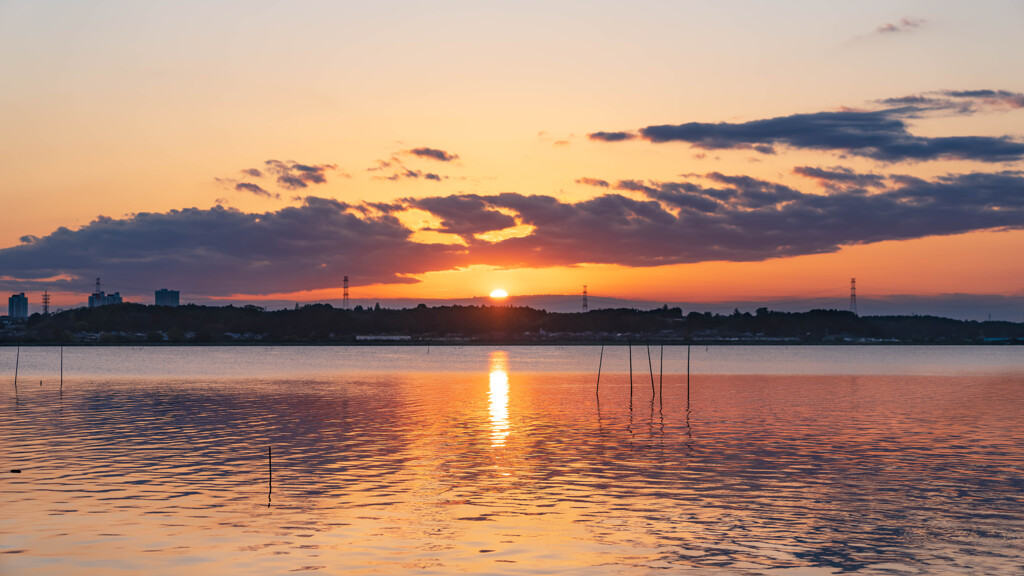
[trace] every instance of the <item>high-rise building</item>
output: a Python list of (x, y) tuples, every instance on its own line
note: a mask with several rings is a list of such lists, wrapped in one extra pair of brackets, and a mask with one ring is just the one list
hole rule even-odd
[(113, 304), (119, 304), (124, 302), (118, 291), (107, 295), (104, 291), (98, 291), (89, 296), (88, 303), (89, 307), (91, 308)]
[(155, 306), (164, 306), (175, 307), (179, 306), (179, 291), (176, 290), (160, 289), (155, 291)]
[(9, 297), (8, 316), (12, 319), (23, 319), (28, 317), (28, 300), (24, 293), (14, 294)]

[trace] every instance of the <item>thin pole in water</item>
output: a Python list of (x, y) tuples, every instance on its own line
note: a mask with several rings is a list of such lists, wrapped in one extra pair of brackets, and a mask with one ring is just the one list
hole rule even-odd
[(268, 507), (270, 507), (270, 499), (272, 491), (272, 448), (268, 445)]
[(650, 351), (649, 343), (647, 343), (646, 348), (647, 348), (647, 352), (649, 363), (649, 367), (650, 377), (652, 392), (652, 399), (655, 394), (655, 391), (653, 375), (653, 366), (651, 358)]
[(663, 371), (664, 349), (663, 343), (660, 348), (659, 376), (659, 398), (662, 394), (663, 388)]
[(16, 364), (14, 378), (14, 387), (17, 395), (17, 383), (18, 373), (20, 361), (20, 344), (17, 348), (16, 357)]
[(690, 357), (691, 347), (692, 346), (688, 345), (687, 350), (687, 401), (689, 404), (690, 396)]
[(630, 398), (632, 401), (633, 389), (633, 381), (632, 362), (631, 345), (631, 341), (628, 341), (629, 368), (630, 384)]
[(599, 388), (601, 371), (603, 362), (603, 356), (604, 344), (602, 343), (599, 360), (599, 367), (597, 375), (596, 393), (599, 393)]
[(61, 344), (60, 351), (60, 389), (62, 393), (63, 381), (63, 347)]

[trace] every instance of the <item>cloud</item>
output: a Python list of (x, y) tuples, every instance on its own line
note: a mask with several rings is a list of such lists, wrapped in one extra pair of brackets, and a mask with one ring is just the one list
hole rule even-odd
[(249, 192), (255, 195), (270, 198), (280, 198), (280, 194), (272, 194), (258, 185), (253, 183), (243, 182), (235, 183), (234, 189), (237, 191)]
[[(257, 184), (248, 182), (241, 182), (235, 179), (229, 178), (213, 178), (217, 183), (227, 188), (229, 188), (237, 192), (241, 192), (250, 193), (256, 196), (268, 198), (280, 199), (280, 194), (276, 193), (271, 193)], [(218, 204), (226, 203), (228, 199), (217, 199)]]
[(244, 169), (239, 172), (245, 175), (251, 177), (258, 178), (262, 178), (263, 174), (261, 170), (254, 168), (250, 168), (248, 169)]
[(629, 140), (636, 138), (636, 134), (629, 132), (621, 132), (623, 131), (611, 132), (600, 131), (588, 134), (588, 138), (595, 141), (614, 142)]
[(456, 154), (449, 153), (443, 150), (426, 147), (419, 147), (407, 151), (407, 153), (418, 157), (436, 160), (444, 162), (452, 162), (460, 157)]
[(380, 179), (394, 181), (406, 179), (417, 179), (421, 178), (428, 180), (440, 182), (443, 179), (448, 178), (434, 173), (426, 173), (420, 170), (415, 170), (403, 167), (399, 171), (387, 176), (381, 176), (376, 178)]
[(904, 106), (923, 112), (945, 112), (962, 115), (967, 115), (982, 112), (1011, 110), (1024, 108), (1024, 94), (1003, 90), (980, 89), (978, 90), (942, 90), (880, 100), (879, 103), (888, 106)]
[(321, 184), (326, 183), (326, 172), (336, 170), (338, 165), (332, 164), (311, 165), (297, 163), (292, 161), (284, 162), (272, 159), (264, 162), (268, 172), (276, 177), (277, 184), (285, 189), (294, 190), (306, 188), (311, 184)]
[(826, 169), (826, 168), (804, 166), (794, 168), (793, 173), (815, 180), (824, 185), (831, 187), (847, 188), (851, 187), (870, 188), (879, 188), (885, 185), (886, 178), (882, 175), (857, 173), (848, 168), (837, 166)]
[[(449, 177), (432, 172), (428, 172), (407, 167), (399, 155), (392, 155), (388, 160), (378, 159), (373, 167), (367, 168), (367, 172), (381, 172), (390, 171), (390, 174), (374, 176), (374, 179), (380, 180), (395, 181), (413, 179), (421, 179), (439, 182)], [(448, 153), (444, 151), (428, 148), (417, 148), (401, 154), (409, 154), (441, 161), (448, 162), (458, 159), (458, 155)]]
[[(639, 130), (640, 137), (652, 143), (684, 142), (703, 150), (726, 149), (753, 149), (764, 154), (775, 154), (778, 146), (800, 149), (831, 151), (889, 162), (959, 159), (993, 163), (1024, 160), (1024, 141), (1009, 137), (970, 136), (928, 137), (914, 135), (909, 131), (908, 120), (935, 113), (972, 113), (982, 109), (1024, 107), (1024, 95), (1007, 91), (979, 90), (975, 91), (948, 91), (897, 98), (880, 101), (886, 107), (874, 110), (856, 110), (848, 109), (800, 114), (736, 123), (725, 122), (715, 123), (696, 122), (648, 126)], [(626, 139), (630, 132), (595, 132), (590, 139), (611, 142)]]
[(604, 180), (586, 177), (582, 177), (574, 181), (576, 182), (574, 183), (590, 186), (606, 188), (610, 187), (610, 183)]
[(333, 200), (309, 197), (302, 205), (264, 213), (248, 213), (224, 208), (172, 210), (166, 213), (141, 213), (120, 219), (100, 217), (77, 231), (62, 227), (36, 241), (0, 250), (0, 268), (8, 275), (24, 279), (71, 277), (45, 284), (49, 287), (88, 291), (88, 280), (98, 276), (110, 279), (111, 289), (149, 293), (160, 286), (173, 287), (197, 295), (264, 294), (340, 286), (344, 274), (361, 284), (415, 282), (405, 275), (448, 269), (462, 264), (463, 256), (455, 246), (412, 242), (411, 232), (392, 215), (369, 216), (353, 214), (348, 205)]
[[(788, 186), (747, 177), (712, 173), (704, 176), (706, 183), (620, 181), (615, 188), (641, 192), (648, 198), (638, 199), (612, 193), (576, 203), (565, 203), (549, 196), (525, 196), (513, 193), (471, 197), (476, 212), (464, 212), (456, 224), (452, 212), (445, 215), (451, 229), (474, 223), (482, 210), (513, 209), (520, 224), (535, 227), (531, 235), (469, 246), (469, 262), (499, 266), (541, 266), (610, 263), (628, 266), (649, 266), (717, 260), (749, 261), (838, 251), (843, 246), (1001, 228), (1024, 229), (1024, 172), (1008, 171), (991, 174), (977, 173), (946, 176), (929, 181), (911, 178), (893, 178), (891, 186), (872, 194), (838, 191), (827, 195), (803, 193)], [(460, 196), (447, 197), (446, 204), (456, 203)], [(430, 203), (420, 203), (419, 207), (431, 211)]]
[[(474, 265), (548, 267), (591, 263), (646, 266), (712, 261), (753, 261), (837, 251), (844, 246), (993, 229), (1024, 229), (1024, 171), (976, 172), (926, 179), (897, 175), (861, 174), (845, 168), (800, 167), (796, 173), (826, 184), (826, 193), (807, 193), (790, 186), (747, 176), (713, 172), (676, 181), (620, 180), (596, 197), (574, 203), (549, 196), (506, 193), (493, 195), (459, 194), (354, 205), (308, 196), (301, 206), (254, 214), (220, 207), (137, 214), (118, 219), (100, 217), (78, 230), (60, 228), (47, 236), (23, 238), (21, 244), (0, 250), (1, 286), (13, 290), (29, 287), (89, 291), (89, 279), (100, 275), (125, 292), (145, 292), (163, 285), (198, 295), (262, 294), (335, 287), (346, 274), (362, 283), (412, 282), (411, 275)], [(461, 236), (466, 246), (418, 243), (399, 217), (409, 208), (427, 211), (442, 222), (434, 230)], [(516, 226), (525, 234), (493, 242), (476, 236)]]
[(469, 194), (443, 197), (435, 197), (415, 199), (406, 199), (408, 206), (429, 212), (442, 220), (441, 226), (432, 230), (459, 235), (467, 242), (473, 242), (475, 234), (505, 229), (517, 225), (516, 221), (513, 217), (495, 210), (492, 205), (481, 196)]
[(876, 28), (876, 33), (884, 35), (889, 34), (908, 32), (918, 29), (926, 23), (927, 20), (915, 18), (903, 18), (895, 23), (887, 23), (880, 25)]
[(365, 170), (369, 172), (381, 171), (391, 167), (392, 165), (392, 161), (389, 161), (377, 159), (375, 165)]

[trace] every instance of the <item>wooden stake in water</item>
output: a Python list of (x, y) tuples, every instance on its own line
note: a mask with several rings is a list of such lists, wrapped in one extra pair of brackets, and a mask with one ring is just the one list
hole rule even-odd
[(663, 343), (660, 348), (659, 376), (659, 397), (663, 396), (662, 395), (663, 387), (663, 371), (664, 349)]
[(270, 499), (272, 491), (272, 447), (268, 446), (268, 507), (270, 507)]
[(602, 344), (599, 359), (599, 367), (597, 375), (596, 393), (599, 393), (599, 388), (601, 372), (603, 361), (603, 356), (604, 344)]
[(692, 346), (688, 345), (687, 350), (687, 401), (689, 404), (690, 394), (690, 355), (691, 357), (690, 350)]
[(60, 389), (62, 393), (63, 381), (63, 346), (61, 346), (60, 349)]
[(653, 366), (651, 358), (650, 351), (649, 343), (646, 344), (648, 358), (649, 362), (649, 367), (650, 377), (652, 392), (652, 399), (655, 394), (655, 391), (653, 375)]
[(632, 362), (631, 345), (631, 341), (628, 341), (629, 368), (630, 384), (630, 401), (632, 400), (633, 390), (633, 381)]
[(17, 348), (16, 357), (16, 365), (14, 377), (14, 387), (17, 395), (17, 383), (18, 373), (20, 361), (20, 344)]

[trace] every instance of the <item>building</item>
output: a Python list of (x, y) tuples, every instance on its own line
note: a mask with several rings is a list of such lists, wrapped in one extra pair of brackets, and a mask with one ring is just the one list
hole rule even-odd
[(88, 302), (89, 308), (91, 308), (113, 304), (119, 304), (124, 302), (118, 291), (107, 295), (104, 291), (98, 291), (89, 296)]
[(175, 307), (179, 306), (179, 291), (176, 290), (160, 289), (155, 291), (155, 306), (164, 306)]
[(9, 298), (8, 315), (10, 319), (24, 319), (28, 317), (28, 300), (24, 293), (11, 295)]

